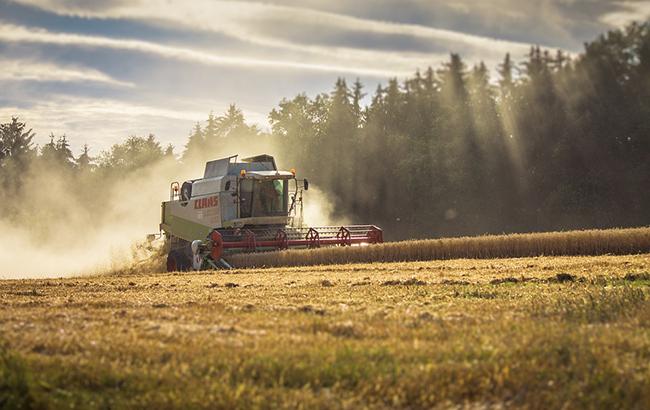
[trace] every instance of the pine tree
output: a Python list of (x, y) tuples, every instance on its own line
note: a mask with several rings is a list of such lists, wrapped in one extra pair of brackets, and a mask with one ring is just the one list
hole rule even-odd
[(66, 168), (73, 168), (75, 164), (75, 160), (66, 137), (65, 134), (57, 138), (52, 132), (50, 135), (50, 141), (42, 147), (40, 158), (51, 166), (62, 166)]
[[(205, 152), (205, 148), (206, 144), (203, 130), (202, 130), (199, 121), (195, 125), (193, 130), (191, 131), (182, 156), (183, 160), (186, 161), (192, 158), (197, 158), (202, 156)], [(212, 117), (212, 114), (209, 115)]]
[(503, 62), (498, 66), (499, 82), (500, 87), (502, 92), (510, 94), (514, 85), (513, 74), (514, 65), (512, 64), (510, 53), (507, 53), (505, 57)]
[(79, 156), (76, 160), (76, 165), (80, 171), (84, 172), (92, 170), (93, 166), (93, 158), (89, 155), (90, 150), (88, 144), (84, 144), (82, 150), (81, 154)]
[(474, 66), (472, 71), (471, 80), (470, 82), (474, 92), (478, 91), (481, 92), (489, 90), (489, 72), (486, 66), (482, 60), (478, 65)]
[(466, 66), (459, 55), (452, 53), (449, 62), (444, 64), (443, 69), (438, 72), (441, 80), (441, 91), (444, 97), (448, 99), (449, 102), (464, 104), (467, 98), (466, 81)]
[(548, 62), (547, 58), (543, 54), (539, 46), (532, 46), (529, 52), (528, 61), (523, 63), (524, 68), (524, 72), (529, 80), (534, 81), (539, 80), (548, 68), (547, 64)]
[(12, 117), (11, 122), (0, 124), (0, 168), (6, 165), (10, 162), (24, 166), (34, 157), (36, 150), (33, 145), (32, 140), (35, 135), (31, 129), (26, 130), (26, 124), (19, 121), (17, 117)]
[(367, 95), (363, 91), (363, 86), (358, 77), (353, 86), (353, 98), (352, 100), (353, 112), (356, 119), (357, 127), (361, 126), (363, 122), (363, 119), (361, 105), (361, 100)]
[(560, 71), (564, 69), (570, 61), (570, 57), (566, 55), (565, 54), (562, 50), (558, 49), (556, 53), (555, 59), (553, 61), (553, 67), (554, 71)]
[(223, 117), (219, 117), (219, 137), (226, 138), (233, 137), (235, 138), (245, 136), (251, 129), (246, 125), (243, 113), (235, 104), (230, 104), (228, 109)]
[(219, 136), (219, 119), (214, 116), (213, 112), (210, 112), (207, 120), (206, 125), (203, 131), (203, 137), (206, 143), (210, 143)]
[(67, 136), (63, 135), (58, 138), (56, 145), (57, 156), (57, 160), (63, 165), (67, 167), (72, 168), (75, 164), (75, 160), (66, 137)]
[(57, 146), (55, 142), (55, 136), (52, 132), (49, 137), (50, 137), (50, 142), (46, 143), (41, 149), (40, 155), (42, 159), (47, 161), (54, 162), (57, 160)]

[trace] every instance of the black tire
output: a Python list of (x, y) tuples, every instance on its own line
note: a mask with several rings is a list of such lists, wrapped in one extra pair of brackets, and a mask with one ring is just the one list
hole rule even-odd
[(178, 271), (178, 265), (176, 256), (176, 252), (173, 250), (168, 253), (166, 264), (167, 272), (174, 272)]
[(168, 272), (176, 272), (180, 271), (182, 272), (191, 270), (192, 267), (191, 260), (181, 249), (175, 249), (168, 252), (167, 260), (166, 264)]
[(179, 270), (185, 272), (190, 271), (193, 269), (191, 256), (191, 250), (189, 254), (187, 253), (189, 252), (185, 252), (182, 250), (178, 250), (178, 257), (177, 261)]

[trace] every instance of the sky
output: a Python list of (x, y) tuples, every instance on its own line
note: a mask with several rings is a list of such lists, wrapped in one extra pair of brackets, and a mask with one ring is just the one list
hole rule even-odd
[(402, 79), (428, 67), (439, 67), (452, 52), (460, 54), (469, 66), (482, 61), (494, 69), (508, 51), (517, 60), (523, 59), (532, 44), (576, 54), (583, 50), (583, 44), (612, 29), (650, 18), (650, 1), (638, 0), (365, 0), (345, 1), (323, 0), (219, 1), (201, 0), (0, 0), (0, 123), (17, 116), (36, 132), (35, 142), (42, 146), (51, 134), (67, 136), (76, 155), (86, 143), (94, 155), (129, 136), (155, 134), (163, 144), (172, 143), (179, 154), (194, 123), (205, 120), (211, 111), (221, 115), (232, 102), (242, 109), (248, 121), (268, 130), (268, 114), (281, 100), (303, 92), (310, 96), (331, 90), (337, 77), (345, 77), (350, 83), (359, 78), (369, 93), (393, 76)]

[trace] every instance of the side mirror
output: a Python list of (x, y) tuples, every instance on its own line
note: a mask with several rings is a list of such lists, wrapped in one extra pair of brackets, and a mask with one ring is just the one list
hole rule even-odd
[(304, 179), (303, 183), (303, 187), (306, 192), (309, 188), (309, 181), (306, 179)]

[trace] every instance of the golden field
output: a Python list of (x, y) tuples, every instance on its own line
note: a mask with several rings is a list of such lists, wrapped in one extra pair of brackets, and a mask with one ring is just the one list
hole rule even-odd
[(542, 257), (363, 264), (144, 275), (137, 274), (40, 280), (0, 281), (0, 408), (301, 408), (540, 408), (646, 408), (650, 400), (650, 254), (630, 256)]

